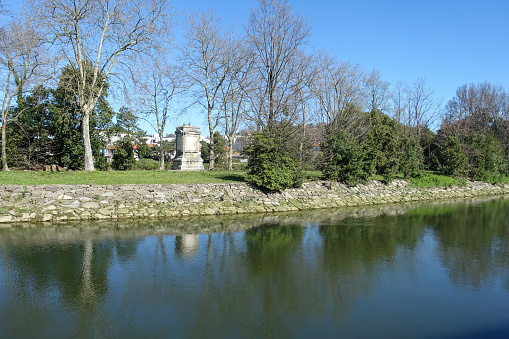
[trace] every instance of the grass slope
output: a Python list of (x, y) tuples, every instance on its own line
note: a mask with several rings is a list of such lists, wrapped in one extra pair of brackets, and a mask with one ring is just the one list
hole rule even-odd
[(89, 172), (78, 171), (58, 172), (46, 172), (18, 171), (0, 172), (0, 185), (40, 185), (63, 184), (88, 184), (105, 185), (128, 184), (185, 184), (208, 183), (223, 183), (244, 182), (245, 171), (205, 171), (201, 172), (167, 171), (108, 171), (103, 172), (99, 171)]

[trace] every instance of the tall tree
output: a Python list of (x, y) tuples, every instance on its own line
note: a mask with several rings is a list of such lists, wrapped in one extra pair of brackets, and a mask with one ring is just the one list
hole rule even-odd
[(221, 95), (220, 99), (222, 103), (223, 113), (223, 118), (222, 122), (227, 143), (227, 170), (233, 170), (233, 146), (239, 130), (243, 123), (247, 108), (247, 95), (254, 85), (250, 76), (253, 65), (253, 60), (250, 49), (241, 39), (233, 42), (234, 46), (231, 53), (227, 59), (229, 71), (226, 78), (221, 87)]
[[(0, 86), (0, 92), (2, 96), (1, 121), (2, 126), (1, 133), (1, 145), (2, 167), (3, 171), (8, 171), (7, 156), (6, 148), (7, 142), (7, 125), (10, 121), (14, 121), (18, 115), (22, 113), (23, 95), (27, 89), (30, 81), (38, 76), (45, 63), (42, 53), (43, 42), (40, 35), (29, 22), (17, 21), (13, 20), (0, 30), (0, 73), (2, 78), (2, 82)], [(15, 111), (11, 110), (11, 105), (14, 98), (17, 98), (18, 107)]]
[(398, 81), (395, 85), (390, 96), (392, 103), (392, 111), (393, 117), (397, 122), (399, 124), (403, 123), (404, 115), (406, 108), (407, 103), (405, 97), (406, 89), (406, 85), (402, 81)]
[(459, 87), (456, 92), (456, 96), (447, 103), (445, 109), (444, 124), (455, 134), (475, 132), (480, 133), (485, 133), (491, 130), (499, 119), (507, 121), (509, 117), (509, 96), (501, 86), (494, 85), (487, 82), (477, 84), (470, 84)]
[(334, 123), (339, 128), (349, 130), (350, 134), (358, 135), (367, 133), (368, 126), (364, 123), (365, 119), (359, 119), (359, 109), (364, 106), (365, 94), (364, 88), (365, 76), (363, 69), (358, 65), (338, 61), (335, 57), (330, 56), (324, 53), (320, 53), (316, 58), (317, 62), (315, 66), (315, 78), (311, 84), (310, 87), (318, 102), (322, 118), (320, 119), (326, 124)]
[(307, 17), (292, 11), (286, 0), (260, 0), (259, 7), (252, 10), (246, 30), (248, 42), (254, 49), (255, 65), (255, 78), (259, 86), (256, 95), (258, 99), (253, 108), (257, 116), (258, 129), (266, 127), (270, 129), (276, 126), (291, 106), (291, 102), (295, 97), (295, 83), (296, 73), (292, 63), (298, 55), (299, 49), (305, 45), (310, 35), (310, 27)]
[(366, 107), (369, 112), (375, 110), (379, 110), (386, 113), (389, 109), (389, 101), (390, 97), (389, 88), (390, 83), (381, 79), (379, 70), (373, 69), (366, 77), (364, 81), (365, 85), (365, 89), (367, 100)]
[(90, 135), (90, 117), (104, 89), (107, 79), (111, 77), (116, 66), (128, 66), (142, 54), (148, 53), (162, 45), (158, 42), (165, 37), (169, 26), (171, 13), (168, 0), (146, 0), (134, 1), (112, 0), (32, 0), (31, 5), (34, 15), (40, 20), (40, 24), (46, 27), (59, 47), (59, 52), (76, 71), (75, 86), (77, 104), (81, 112), (84, 153), (84, 171), (93, 171), (94, 167)]
[(439, 117), (441, 102), (434, 96), (434, 91), (427, 86), (425, 79), (421, 78), (417, 78), (411, 86), (408, 86), (406, 90), (406, 98), (407, 102), (406, 107), (407, 119), (406, 124), (419, 136), (422, 129), (433, 126)]
[[(54, 161), (59, 165), (75, 169), (83, 169), (84, 155), (82, 139), (82, 133), (83, 125), (82, 112), (76, 98), (76, 83), (77, 71), (72, 65), (68, 65), (62, 69), (59, 81), (58, 86), (53, 92), (53, 96), (49, 113), (49, 125), (50, 133), (53, 137), (53, 149)], [(106, 99), (108, 94), (108, 83), (104, 83), (101, 95), (97, 100), (97, 104), (90, 114), (90, 125), (91, 129), (90, 138), (90, 142), (96, 157), (100, 155), (100, 149), (105, 147), (105, 135), (113, 126), (112, 120), (114, 113)], [(88, 91), (93, 91), (93, 88), (87, 88)], [(89, 63), (88, 67), (92, 67)]]
[(230, 70), (230, 66), (227, 60), (232, 52), (232, 48), (224, 32), (221, 21), (216, 18), (212, 9), (205, 12), (198, 12), (187, 17), (187, 22), (186, 43), (182, 50), (181, 65), (185, 71), (185, 75), (196, 96), (199, 100), (198, 103), (206, 109), (210, 140), (209, 149), (210, 155), (209, 170), (213, 170), (215, 165), (214, 160), (214, 147), (213, 134), (219, 123), (222, 111), (221, 102), (219, 97), (222, 86)]
[(141, 113), (145, 120), (156, 130), (159, 135), (159, 156), (160, 170), (165, 170), (165, 149), (163, 146), (166, 124), (175, 112), (172, 106), (177, 99), (179, 95), (187, 90), (182, 78), (181, 73), (178, 68), (166, 61), (165, 57), (161, 55), (157, 58), (140, 68), (133, 80), (137, 90), (135, 94), (136, 102), (141, 108)]

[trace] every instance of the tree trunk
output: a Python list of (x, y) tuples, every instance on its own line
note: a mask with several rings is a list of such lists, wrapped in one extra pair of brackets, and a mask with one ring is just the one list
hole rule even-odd
[(90, 137), (89, 125), (91, 109), (84, 107), (82, 111), (83, 116), (82, 119), (82, 129), (84, 149), (84, 171), (94, 171), (94, 164), (91, 146)]
[(227, 169), (229, 170), (233, 170), (232, 158), (233, 156), (233, 138), (231, 135), (228, 139), (228, 160)]
[(214, 133), (213, 129), (209, 129), (210, 136), (209, 151), (209, 170), (214, 170), (215, 164), (214, 144), (213, 133)]
[(6, 115), (2, 114), (2, 125), (1, 136), (2, 144), (1, 148), (2, 164), (2, 170), (5, 171), (9, 171), (9, 169), (7, 163), (6, 144), (7, 140), (6, 131), (6, 121), (5, 116)]
[(160, 141), (160, 158), (159, 160), (160, 166), (159, 170), (161, 171), (165, 170), (165, 158), (164, 160), (165, 155), (163, 147), (163, 132), (164, 128), (165, 127), (161, 128), (159, 133)]

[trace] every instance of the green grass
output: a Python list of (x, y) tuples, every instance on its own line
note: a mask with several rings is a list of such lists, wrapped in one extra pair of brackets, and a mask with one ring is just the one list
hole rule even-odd
[(465, 185), (465, 180), (461, 178), (457, 178), (440, 175), (429, 173), (424, 173), (421, 177), (415, 178), (410, 179), (410, 184), (415, 187), (423, 188), (438, 187), (445, 187), (460, 186)]
[(0, 172), (0, 185), (39, 185), (62, 184), (91, 184), (104, 185), (127, 184), (185, 184), (208, 183), (223, 183), (244, 182), (245, 171), (205, 171), (201, 172), (173, 171), (99, 171), (89, 172), (79, 171), (57, 172), (21, 171)]

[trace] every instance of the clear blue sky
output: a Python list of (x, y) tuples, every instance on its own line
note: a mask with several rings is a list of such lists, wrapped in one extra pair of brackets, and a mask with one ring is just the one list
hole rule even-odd
[[(399, 81), (410, 84), (419, 77), (425, 78), (427, 84), (444, 103), (453, 98), (458, 87), (467, 83), (491, 82), (502, 86), (509, 92), (509, 0), (357, 0), (353, 1), (331, 0), (289, 0), (289, 5), (295, 10), (309, 17), (312, 28), (309, 48), (332, 51), (341, 60), (359, 64), (366, 70), (379, 69), (382, 79), (394, 84)], [(173, 0), (175, 9), (190, 10), (213, 8), (226, 24), (235, 19), (239, 25), (247, 22), (251, 9), (258, 5), (258, 0)], [(174, 122), (175, 124), (191, 122), (201, 127), (203, 132), (206, 126), (204, 117), (193, 113)], [(18, 2), (15, 0), (2, 1), (7, 4)]]
[[(367, 70), (378, 69), (383, 79), (393, 84), (400, 81), (410, 84), (420, 77), (424, 78), (437, 97), (445, 103), (454, 97), (456, 89), (463, 84), (487, 81), (502, 86), (509, 92), (509, 0), (418, 0), (358, 0), (354, 1), (328, 0), (289, 0), (289, 5), (295, 10), (309, 17), (312, 26), (310, 44), (311, 48), (331, 51), (341, 60), (358, 64)], [(173, 3), (180, 9), (185, 8), (189, 10), (212, 8), (227, 23), (234, 19), (239, 23), (246, 23), (251, 9), (259, 4), (257, 0), (232, 1), (228, 0), (179, 0)]]

